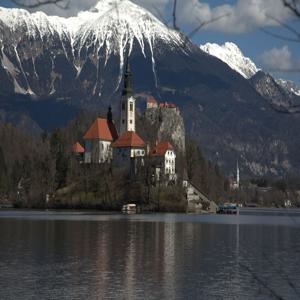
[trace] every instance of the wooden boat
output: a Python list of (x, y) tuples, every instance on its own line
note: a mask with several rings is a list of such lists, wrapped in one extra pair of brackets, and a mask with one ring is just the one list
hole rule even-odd
[(125, 204), (127, 205), (123, 205), (122, 210), (123, 213), (137, 213), (137, 208), (136, 204)]

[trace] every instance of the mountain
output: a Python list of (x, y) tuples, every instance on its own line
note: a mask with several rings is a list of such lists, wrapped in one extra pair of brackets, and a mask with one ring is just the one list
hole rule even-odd
[(286, 91), (290, 94), (294, 96), (294, 95), (299, 96), (300, 96), (300, 87), (292, 81), (280, 79), (279, 79), (275, 81), (278, 83), (276, 84), (278, 84)]
[(252, 82), (230, 68), (227, 64), (202, 50), (179, 33), (168, 28), (148, 11), (127, 0), (102, 0), (90, 11), (82, 12), (76, 17), (68, 18), (50, 17), (41, 12), (31, 13), (21, 9), (0, 9), (0, 120), (16, 123), (20, 126), (49, 129), (65, 124), (81, 110), (92, 110), (101, 113), (106, 112), (108, 105), (112, 105), (115, 116), (118, 116), (118, 107), (122, 85), (123, 64), (129, 56), (133, 77), (134, 89), (139, 102), (144, 101), (147, 96), (151, 95), (161, 101), (175, 102), (180, 108), (185, 121), (185, 127), (188, 134), (198, 141), (206, 156), (212, 161), (217, 162), (222, 169), (228, 173), (235, 169), (236, 159), (241, 163), (241, 176), (281, 175), (287, 172), (296, 172), (300, 166), (298, 129), (300, 125), (299, 114), (283, 114), (280, 110), (274, 109), (273, 105), (255, 89)]
[(1, 77), (6, 83), (6, 90), (21, 94), (29, 94), (41, 97), (52, 95), (63, 96), (72, 90), (77, 89), (79, 84), (79, 90), (89, 97), (101, 95), (106, 90), (102, 83), (106, 77), (106, 68), (110, 61), (115, 60), (117, 54), (119, 68), (112, 71), (118, 75), (118, 79), (114, 84), (113, 89), (118, 89), (122, 76), (125, 52), (131, 53), (137, 47), (144, 57), (148, 56), (151, 61), (150, 69), (155, 73), (156, 65), (155, 58), (153, 54), (153, 44), (161, 44), (161, 49), (165, 46), (178, 48), (184, 41), (177, 32), (170, 30), (147, 11), (127, 0), (118, 0), (118, 7), (114, 9), (115, 2), (107, 0), (102, 0), (89, 12), (82, 12), (76, 17), (66, 19), (57, 17), (49, 17), (43, 13), (39, 12), (31, 14), (25, 10), (17, 9), (0, 9), (0, 37), (2, 44), (0, 55), (2, 64)]
[(274, 108), (283, 112), (292, 113), (299, 110), (297, 103), (297, 98), (295, 94), (290, 92), (286, 87), (283, 87), (277, 83), (277, 82), (270, 74), (260, 71), (250, 78), (250, 81), (255, 88), (260, 94), (262, 96), (267, 99)]
[(227, 65), (247, 79), (251, 78), (252, 76), (256, 74), (259, 70), (252, 60), (249, 58), (245, 57), (237, 45), (231, 42), (227, 42), (223, 45), (219, 45), (215, 43), (206, 43), (205, 45), (201, 45), (200, 48), (204, 51), (211, 55), (216, 57), (226, 63)]
[(287, 112), (294, 112), (300, 110), (298, 109), (300, 98), (300, 88), (293, 82), (280, 79), (276, 79), (270, 74), (260, 70), (250, 58), (244, 56), (244, 55), (235, 43), (227, 42), (223, 45), (219, 45), (214, 43), (209, 43), (200, 46), (201, 49), (211, 55), (216, 57), (224, 62), (235, 71), (242, 75), (244, 78), (248, 79), (253, 86), (260, 95), (268, 100), (272, 106), (276, 109)]

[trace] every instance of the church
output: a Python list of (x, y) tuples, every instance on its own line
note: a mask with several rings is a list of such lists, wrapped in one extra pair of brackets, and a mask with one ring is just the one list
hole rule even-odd
[[(115, 123), (113, 119), (111, 107), (109, 107), (106, 119), (99, 117), (94, 121), (83, 137), (84, 141), (84, 148), (77, 142), (73, 147), (77, 152), (72, 151), (78, 156), (78, 150), (83, 157), (83, 162), (87, 164), (93, 164), (112, 163), (113, 166), (126, 168), (132, 174), (136, 174), (139, 168), (145, 167), (145, 158), (151, 159), (151, 164), (155, 166), (154, 171), (156, 180), (162, 180), (163, 178), (168, 181), (176, 180), (176, 167), (175, 169), (176, 155), (173, 146), (167, 141), (157, 142), (154, 148), (150, 150), (148, 145), (136, 132), (136, 101), (131, 84), (132, 76), (129, 64), (127, 61), (124, 76), (124, 86), (122, 92), (120, 104), (120, 111), (119, 130), (117, 130)], [(152, 105), (157, 107), (157, 103), (153, 98)], [(149, 104), (147, 100), (147, 107)]]

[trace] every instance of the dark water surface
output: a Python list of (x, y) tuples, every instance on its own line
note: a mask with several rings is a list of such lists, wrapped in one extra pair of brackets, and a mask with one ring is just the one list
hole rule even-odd
[(132, 215), (106, 214), (83, 212), (0, 211), (0, 299), (237, 299), (300, 299), (300, 211), (267, 211), (252, 210), (236, 216), (167, 214)]

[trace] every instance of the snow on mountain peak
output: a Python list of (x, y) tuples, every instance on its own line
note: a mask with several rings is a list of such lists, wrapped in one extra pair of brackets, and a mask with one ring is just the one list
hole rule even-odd
[[(85, 60), (89, 55), (93, 55), (93, 63), (98, 66), (96, 62), (99, 61), (101, 50), (105, 50), (104, 55), (105, 65), (112, 54), (120, 56), (120, 68), (119, 83), (121, 82), (125, 58), (126, 53), (131, 53), (134, 45), (138, 45), (143, 53), (144, 57), (150, 56), (152, 63), (152, 68), (156, 78), (156, 65), (154, 55), (155, 46), (159, 43), (165, 43), (171, 46), (181, 46), (184, 41), (180, 34), (166, 26), (152, 14), (147, 10), (128, 0), (100, 0), (93, 8), (88, 11), (79, 12), (77, 16), (66, 18), (55, 16), (48, 16), (42, 12), (31, 13), (23, 9), (16, 9), (0, 8), (0, 23), (7, 27), (9, 34), (0, 36), (0, 40), (8, 39), (7, 43), (12, 45), (18, 56), (18, 48), (17, 46), (24, 36), (44, 41), (54, 40), (62, 44), (67, 57), (75, 58), (74, 63), (79, 75)], [(65, 45), (71, 45), (71, 52), (67, 53)], [(2, 51), (4, 50), (0, 49), (0, 60)], [(7, 37), (12, 35), (12, 39)], [(59, 36), (59, 40), (55, 38)]]
[(223, 45), (219, 45), (215, 43), (208, 43), (200, 46), (201, 50), (211, 55), (216, 57), (224, 62), (231, 68), (242, 75), (244, 78), (248, 79), (250, 78), (259, 71), (256, 65), (252, 62), (250, 58), (245, 57), (237, 45), (231, 42), (227, 42)]
[(300, 96), (300, 88), (297, 84), (292, 81), (280, 79), (278, 79), (276, 80), (277, 84), (278, 84), (288, 92), (297, 96)]

